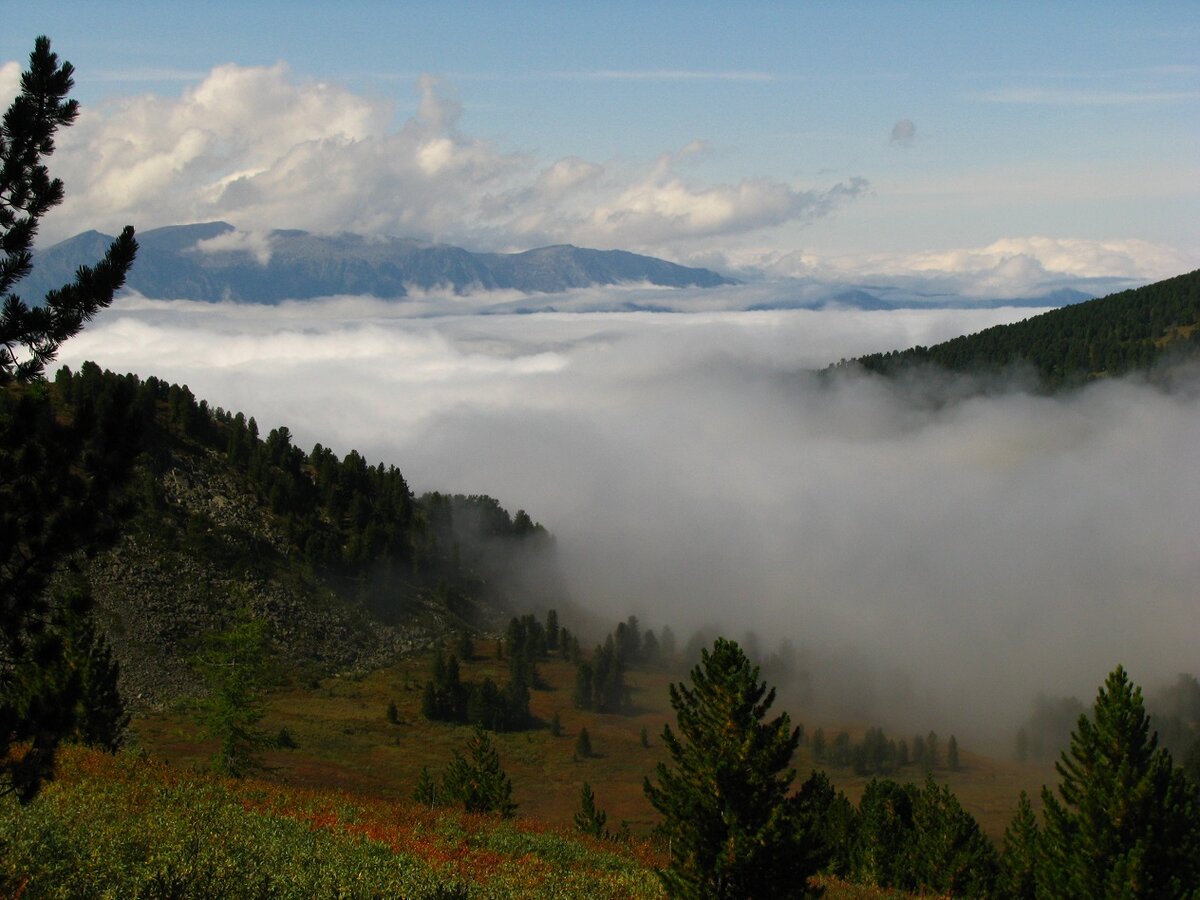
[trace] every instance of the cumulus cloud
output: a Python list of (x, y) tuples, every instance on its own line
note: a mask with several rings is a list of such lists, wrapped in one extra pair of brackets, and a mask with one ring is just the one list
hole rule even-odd
[(222, 218), (251, 233), (277, 227), (390, 234), (459, 243), (475, 249), (525, 249), (532, 245), (563, 242), (654, 251), (670, 243), (705, 237), (729, 237), (824, 216), (866, 189), (861, 178), (815, 188), (767, 177), (712, 184), (688, 179), (679, 170), (696, 145), (645, 162), (603, 163), (570, 156), (551, 161), (504, 149), (461, 130), (462, 108), (450, 84), (427, 74), (418, 79), (419, 102), (416, 114), (395, 128), (391, 103), (360, 96), (336, 84), (297, 77), (282, 63), (269, 67), (219, 66), (178, 97), (147, 95), (84, 111), (78, 123), (62, 135), (55, 166), (68, 186), (66, 202), (46, 220), (42, 235), (56, 240), (89, 227), (111, 231), (132, 220), (141, 228)]
[(911, 147), (915, 141), (916, 133), (916, 125), (909, 119), (901, 119), (896, 122), (891, 131), (890, 142), (895, 145), (903, 147)]
[(129, 299), (119, 302), (65, 348), (64, 361), (93, 358), (105, 366), (184, 382), (211, 403), (253, 414), (263, 429), (286, 423), (304, 447), (319, 441), (343, 453), (352, 447), (401, 468), (416, 488), (490, 493), (511, 508), (524, 507), (555, 532), (574, 598), (609, 619), (635, 612), (648, 626), (670, 623), (677, 633), (714, 620), (730, 632), (790, 637), (809, 654), (817, 700), (838, 698), (839, 682), (872, 679), (877, 705), (860, 707), (871, 723), (1008, 737), (1037, 689), (1088, 696), (1115, 662), (1122, 662), (1147, 686), (1195, 669), (1198, 480), (1188, 478), (1200, 432), (1199, 395), (1173, 396), (1132, 383), (1109, 383), (1069, 397), (1049, 398), (1016, 392), (931, 407), (899, 387), (864, 378), (822, 383), (802, 372), (843, 356), (936, 341), (1025, 315), (1013, 310), (804, 311), (745, 313), (410, 317), (404, 305), (349, 298), (271, 308)]

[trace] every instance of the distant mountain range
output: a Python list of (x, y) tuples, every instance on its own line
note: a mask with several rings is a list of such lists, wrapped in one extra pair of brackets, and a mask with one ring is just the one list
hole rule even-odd
[[(458, 247), (393, 237), (377, 238), (348, 233), (325, 235), (296, 230), (276, 230), (260, 236), (248, 236), (224, 221), (153, 229), (137, 234), (140, 249), (126, 287), (146, 296), (161, 299), (224, 300), (268, 304), (333, 295), (370, 295), (383, 299), (403, 298), (413, 290), (451, 290), (456, 293), (508, 289), (526, 293), (556, 293), (595, 285), (644, 284), (669, 287), (712, 287), (737, 283), (711, 270), (681, 266), (660, 259), (618, 250), (601, 251), (566, 245), (550, 246), (513, 254), (471, 252)], [(19, 285), (21, 295), (32, 300), (71, 280), (76, 267), (100, 260), (112, 237), (90, 230), (37, 253), (33, 274)]]
[[(747, 284), (749, 291), (709, 291), (742, 283), (706, 268), (689, 267), (622, 250), (598, 250), (558, 244), (517, 253), (478, 253), (454, 246), (404, 238), (365, 236), (351, 233), (319, 234), (298, 230), (246, 233), (223, 221), (152, 229), (137, 234), (140, 248), (125, 288), (151, 298), (268, 304), (338, 295), (368, 295), (385, 300), (407, 300), (415, 314), (521, 314), (543, 312), (685, 312), (850, 309), (866, 310), (1012, 307), (1061, 307), (1091, 299), (1094, 295), (1067, 287), (1035, 297), (988, 299), (916, 292), (888, 285), (832, 283), (795, 279)], [(78, 266), (98, 262), (113, 238), (89, 230), (36, 253), (33, 273), (18, 285), (19, 295), (38, 304), (48, 291), (71, 281)], [(586, 291), (582, 288), (621, 286), (619, 291)]]

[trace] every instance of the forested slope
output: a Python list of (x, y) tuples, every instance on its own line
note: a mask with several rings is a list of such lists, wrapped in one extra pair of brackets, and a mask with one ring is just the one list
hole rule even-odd
[(857, 367), (889, 376), (925, 364), (960, 373), (993, 373), (1029, 367), (1046, 389), (1080, 384), (1096, 378), (1118, 375), (1196, 356), (1200, 348), (1200, 275), (1199, 270), (1160, 282), (1044, 313), (1014, 324), (997, 326), (930, 347), (918, 346), (905, 350), (874, 354), (838, 364), (837, 368)]
[(37, 411), (26, 417), (43, 425), (22, 431), (23, 454), (40, 454), (51, 442), (74, 444), (91, 470), (124, 469), (96, 527), (96, 550), (82, 564), (94, 595), (97, 619), (122, 664), (123, 692), (132, 703), (149, 703), (192, 692), (196, 677), (188, 661), (204, 633), (225, 627), (241, 606), (266, 623), (285, 678), (371, 667), (427, 641), (447, 628), (492, 628), (507, 620), (510, 597), (522, 608), (536, 607), (557, 591), (552, 538), (523, 511), (511, 516), (490, 496), (414, 495), (398, 468), (370, 463), (353, 450), (341, 458), (320, 444), (307, 453), (296, 446), (286, 426), (260, 436), (255, 419), (210, 407), (184, 387), (105, 372), (89, 362), (77, 374), (62, 368), (53, 381), (5, 397)]

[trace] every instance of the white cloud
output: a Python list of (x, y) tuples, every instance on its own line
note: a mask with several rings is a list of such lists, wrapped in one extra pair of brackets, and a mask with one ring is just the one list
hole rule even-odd
[(1032, 237), (1004, 237), (987, 245), (901, 254), (868, 254), (840, 257), (823, 257), (798, 251), (782, 255), (768, 250), (757, 256), (751, 252), (727, 260), (732, 266), (760, 271), (778, 277), (802, 278), (833, 283), (878, 283), (930, 294), (992, 299), (1035, 297), (1063, 287), (1100, 293), (1170, 277), (1193, 269), (1197, 261), (1170, 247), (1135, 239), (1097, 240)]
[(22, 69), (21, 65), (14, 61), (9, 61), (0, 65), (0, 108), (6, 109), (19, 92)]
[(390, 104), (361, 97), (335, 84), (295, 77), (283, 63), (270, 67), (220, 66), (177, 98), (148, 95), (85, 111), (78, 124), (63, 134), (55, 164), (68, 186), (66, 202), (45, 221), (44, 237), (57, 240), (89, 227), (111, 231), (130, 221), (142, 230), (160, 225), (223, 219), (251, 233), (277, 227), (390, 234), (456, 242), (475, 249), (504, 249), (563, 242), (654, 251), (676, 241), (740, 234), (821, 217), (865, 190), (861, 178), (819, 188), (764, 177), (711, 185), (683, 177), (678, 168), (700, 143), (643, 163), (606, 164), (571, 156), (547, 162), (528, 154), (509, 152), (461, 131), (462, 108), (449, 85), (431, 75), (420, 76), (418, 113), (394, 128)]
[(266, 266), (270, 261), (272, 250), (270, 235), (265, 232), (247, 232), (234, 229), (197, 243), (195, 249), (202, 253), (211, 253), (231, 251), (245, 253), (253, 257), (259, 265)]

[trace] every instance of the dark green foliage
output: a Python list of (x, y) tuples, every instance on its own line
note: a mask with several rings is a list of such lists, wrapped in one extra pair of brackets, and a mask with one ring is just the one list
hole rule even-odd
[(880, 727), (869, 728), (861, 743), (853, 747), (850, 752), (851, 761), (855, 771), (858, 775), (877, 774), (889, 774), (899, 768), (897, 742), (888, 738)]
[(643, 725), (640, 732), (640, 743), (643, 748), (650, 748), (649, 739), (646, 727)]
[(994, 846), (983, 834), (976, 821), (959, 803), (947, 786), (938, 787), (930, 776), (922, 790), (916, 794), (913, 815), (915, 838), (912, 845), (914, 879), (922, 888), (955, 897), (986, 897), (992, 893), (998, 873), (998, 859)]
[(386, 712), (387, 721), (392, 724), (398, 724), (399, 720), (399, 713), (397, 704), (394, 700), (390, 700)]
[(460, 658), (465, 661), (470, 661), (474, 658), (475, 652), (474, 642), (470, 632), (463, 630), (459, 632), (457, 644), (457, 652)]
[(119, 665), (113, 658), (105, 638), (96, 632), (93, 618), (87, 613), (70, 616), (65, 629), (65, 660), (79, 678), (79, 694), (75, 712), (76, 727), (73, 738), (81, 743), (115, 752), (121, 743), (130, 718), (118, 688)]
[(20, 92), (7, 109), (0, 132), (0, 288), (0, 384), (38, 380), (63, 341), (74, 335), (101, 309), (109, 305), (122, 284), (138, 250), (132, 228), (127, 226), (97, 266), (79, 268), (74, 282), (50, 292), (39, 307), (37, 298), (31, 307), (12, 291), (32, 270), (32, 248), (41, 218), (65, 198), (62, 180), (50, 177), (43, 160), (54, 152), (56, 130), (72, 125), (78, 114), (78, 103), (66, 97), (73, 86), (73, 67), (51, 51), (49, 38), (37, 37), (28, 68), (22, 75)]
[(913, 811), (913, 795), (916, 790), (886, 779), (871, 781), (865, 789), (859, 805), (856, 837), (851, 853), (851, 874), (854, 880), (863, 883), (894, 887), (910, 890), (916, 886), (911, 870), (912, 865), (909, 850), (914, 828)]
[[(64, 558), (99, 541), (99, 511), (110, 488), (124, 476), (129, 460), (124, 439), (114, 434), (110, 447), (83, 440), (93, 422), (63, 422), (51, 413), (41, 375), (62, 344), (114, 298), (137, 252), (132, 228), (126, 228), (95, 267), (81, 266), (72, 282), (28, 303), (14, 291), (32, 270), (32, 249), (41, 217), (64, 200), (63, 183), (50, 176), (44, 160), (54, 152), (56, 131), (75, 122), (79, 105), (67, 96), (73, 86), (73, 67), (51, 51), (48, 38), (38, 37), (19, 90), (0, 123), (0, 661), (0, 788), (29, 801), (52, 772), (57, 744), (80, 729), (74, 718), (83, 685), (65, 661), (64, 614), (79, 615), (84, 611), (53, 609), (45, 594), (49, 576)], [(19, 762), (9, 754), (11, 746), (26, 741), (30, 746)]]
[(281, 727), (278, 732), (276, 737), (275, 744), (279, 749), (295, 749), (298, 745), (288, 729), (285, 727)]
[(437, 786), (427, 766), (422, 766), (417, 782), (411, 797), (416, 802), (431, 808), (437, 804)]
[(549, 728), (552, 736), (557, 737), (561, 736), (562, 732), (562, 727), (560, 714), (556, 711), (551, 720)]
[(512, 801), (512, 783), (501, 767), (499, 757), (483, 727), (477, 725), (473, 735), (467, 745), (467, 758), (455, 750), (453, 759), (443, 778), (443, 793), (447, 802), (460, 803), (467, 812), (495, 812), (505, 817), (512, 816), (517, 806)]
[(775, 694), (758, 680), (758, 672), (735, 642), (717, 638), (711, 651), (702, 650), (700, 663), (691, 672), (692, 687), (674, 683), (669, 690), (678, 721), (679, 736), (667, 725), (662, 736), (673, 764), (656, 766), (657, 786), (646, 779), (643, 786), (649, 800), (663, 816), (662, 830), (672, 843), (671, 865), (660, 875), (669, 894), (684, 897), (731, 898), (805, 896), (813, 894), (807, 880), (819, 869), (818, 849), (806, 842), (812, 834), (801, 799), (787, 795), (795, 773), (789, 766), (799, 739), (786, 714), (765, 722)]
[(934, 346), (867, 356), (850, 363), (872, 372), (895, 374), (916, 366), (931, 365), (958, 372), (996, 372), (1020, 366), (1031, 367), (1045, 388), (1076, 385), (1096, 377), (1116, 375), (1150, 366), (1156, 362), (1173, 357), (1194, 357), (1200, 348), (1200, 331), (1194, 328), (1200, 321), (1200, 270), (1153, 284), (1045, 313), (1014, 324), (997, 326)]
[(427, 719), (463, 724), (479, 725), (496, 732), (512, 731), (529, 727), (532, 723), (529, 707), (529, 688), (522, 673), (528, 669), (519, 663), (525, 652), (518, 647), (515, 656), (510, 657), (510, 667), (514, 673), (502, 691), (489, 677), (477, 683), (462, 682), (457, 656), (453, 654), (446, 658), (439, 644), (436, 649), (432, 667), (432, 679), (425, 685), (422, 700), (422, 713)]
[(857, 811), (843, 793), (834, 789), (823, 771), (814, 770), (796, 794), (802, 810), (801, 818), (805, 825), (806, 835), (802, 840), (803, 845), (810, 848), (814, 861), (819, 863), (823, 869), (844, 878), (849, 876), (851, 869), (851, 855), (857, 824)]
[(1184, 897), (1200, 891), (1200, 793), (1158, 744), (1143, 706), (1141, 690), (1131, 683), (1123, 667), (1116, 668), (1100, 689), (1091, 716), (1081, 715), (1067, 751), (1056, 766), (1060, 776), (1057, 798), (1048, 788), (1043, 788), (1044, 820), (1037, 876), (1037, 892), (1039, 897)]
[(1021, 790), (1018, 809), (1012, 821), (1005, 830), (1000, 858), (1000, 869), (999, 888), (1003, 895), (1014, 900), (1034, 900), (1035, 895), (1039, 831), (1030, 801), (1026, 793)]
[(267, 676), (266, 660), (268, 651), (264, 622), (250, 618), (243, 610), (237, 620), (224, 631), (209, 635), (204, 648), (195, 659), (195, 664), (206, 684), (208, 694), (196, 702), (196, 715), (204, 734), (219, 743), (211, 763), (213, 769), (219, 773), (239, 778), (261, 767), (258, 753), (270, 744), (269, 737), (255, 727), (264, 714), (262, 692)]
[(590, 758), (593, 754), (593, 750), (589, 733), (586, 727), (581, 727), (577, 737), (574, 753), (577, 758), (583, 759)]
[(955, 736), (951, 735), (947, 744), (947, 765), (950, 770), (954, 771), (958, 771), (960, 767), (958, 744)]
[(991, 894), (999, 870), (995, 850), (971, 815), (964, 810), (947, 787), (938, 787), (930, 776), (922, 789), (888, 780), (874, 780), (867, 786), (860, 804), (849, 861), (850, 877), (859, 882), (911, 891), (920, 890), (955, 896), (980, 897)]
[(582, 833), (599, 838), (606, 836), (605, 826), (607, 819), (607, 814), (596, 807), (594, 794), (589, 783), (585, 781), (582, 786), (581, 791), (580, 810), (574, 814), (574, 821), (576, 829)]

